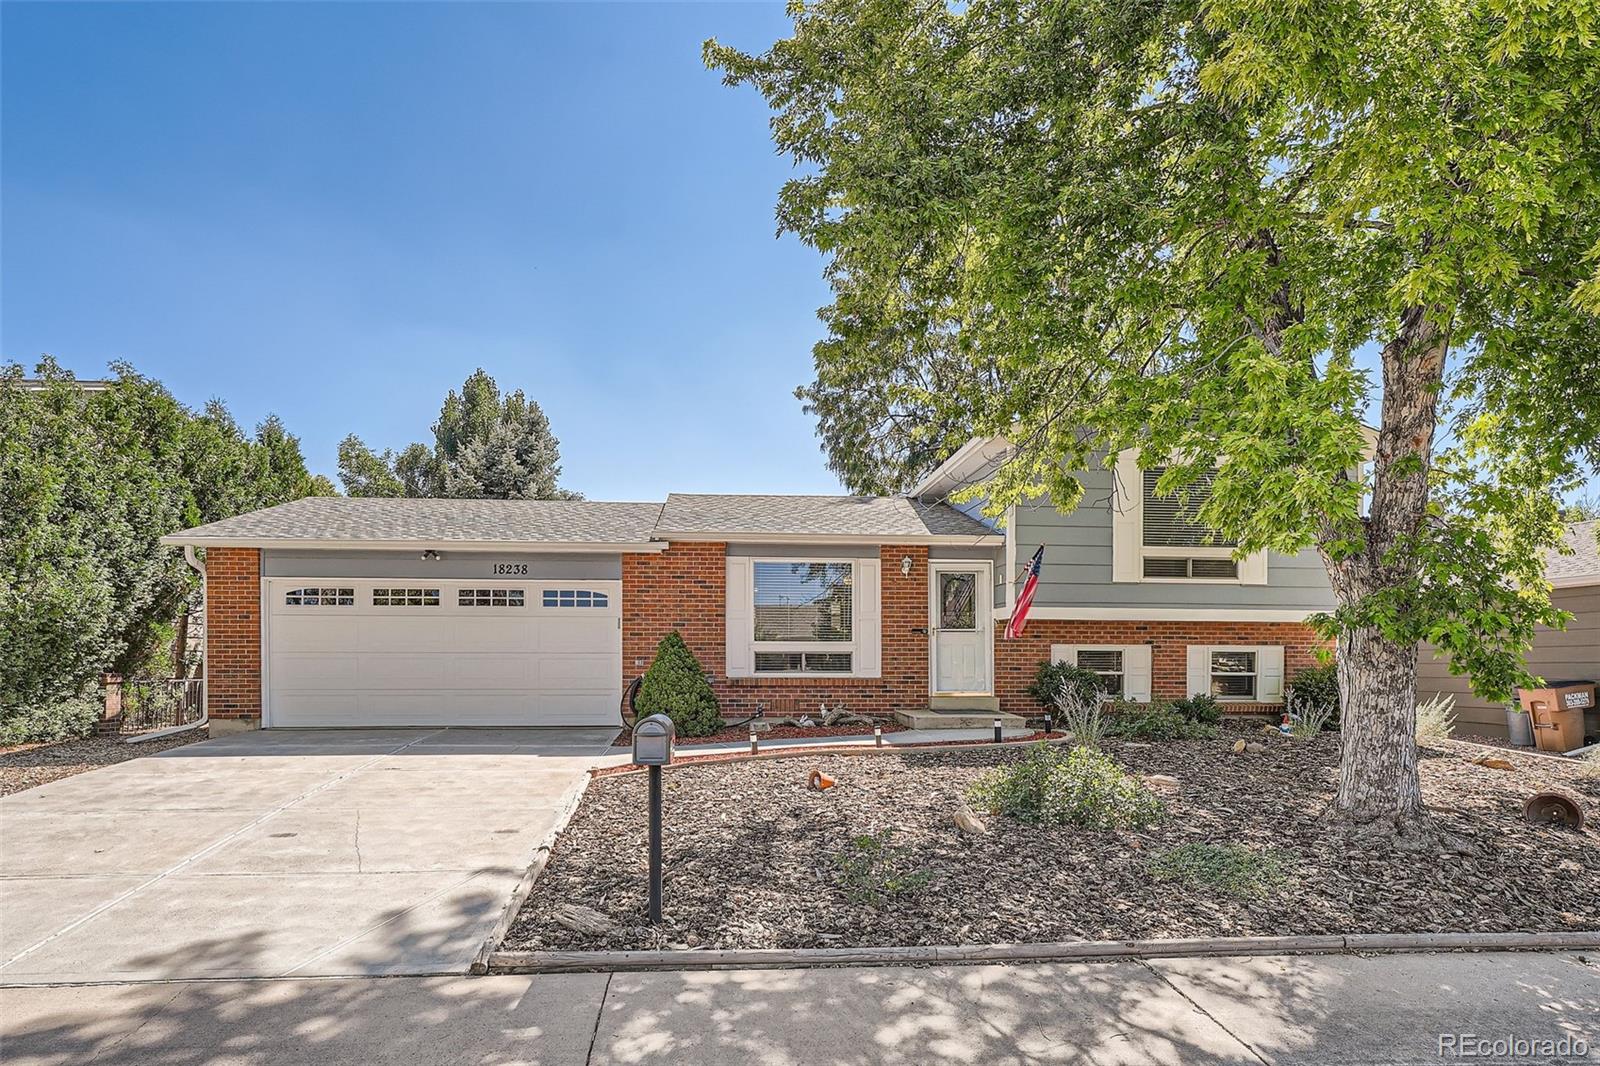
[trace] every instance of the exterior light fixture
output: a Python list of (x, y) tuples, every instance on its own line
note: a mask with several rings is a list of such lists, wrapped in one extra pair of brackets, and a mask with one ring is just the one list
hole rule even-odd
[(759, 746), (758, 735), (756, 730), (752, 728), (749, 732), (750, 753), (753, 755), (758, 754)]
[(909, 555), (902, 557), (900, 564), (900, 569), (903, 576), (909, 577), (913, 571), (914, 565), (913, 559)]
[(422, 560), (427, 561), (437, 561), (441, 558), (441, 554), (437, 550), (431, 549), (425, 549), (421, 555)]
[(649, 919), (652, 924), (661, 923), (662, 889), (662, 801), (661, 768), (672, 761), (675, 743), (675, 725), (666, 714), (654, 714), (639, 721), (632, 732), (633, 762), (648, 767), (649, 845)]
[(883, 744), (882, 724), (875, 724), (873, 732), (875, 746), (881, 748)]
[(1000, 718), (993, 719), (994, 743), (1000, 743), (1003, 741), (1002, 722)]

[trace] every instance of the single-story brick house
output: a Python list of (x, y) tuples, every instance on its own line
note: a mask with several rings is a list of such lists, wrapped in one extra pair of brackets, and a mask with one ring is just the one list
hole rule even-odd
[[(1064, 657), (1101, 673), (1113, 689), (1138, 701), (1212, 691), (1231, 703), (1264, 710), (1281, 703), (1285, 680), (1311, 662), (1320, 643), (1303, 619), (1333, 602), (1316, 555), (1262, 553), (1237, 561), (1182, 518), (1130, 461), (1084, 474), (1090, 491), (1076, 513), (1061, 516), (1047, 501), (1010, 510), (1002, 524), (984, 518), (976, 505), (941, 502), (995, 462), (997, 442), (976, 439), (905, 497), (670, 495), (662, 502), (307, 498), (164, 537), (166, 544), (205, 549), (208, 711), (215, 728), (430, 725), (555, 725), (615, 723), (625, 686), (646, 669), (661, 638), (676, 629), (702, 661), (729, 716), (824, 703), (866, 713), (943, 709), (1035, 713), (1026, 689), (1040, 660)], [(1038, 593), (1022, 639), (1002, 638), (1019, 587), (1014, 579), (1040, 544), (1046, 549)]]

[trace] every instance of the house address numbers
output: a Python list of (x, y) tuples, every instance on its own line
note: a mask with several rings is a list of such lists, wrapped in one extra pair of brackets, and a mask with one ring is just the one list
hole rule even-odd
[(491, 564), (491, 573), (495, 576), (526, 576), (529, 572), (529, 566), (525, 563), (497, 563)]

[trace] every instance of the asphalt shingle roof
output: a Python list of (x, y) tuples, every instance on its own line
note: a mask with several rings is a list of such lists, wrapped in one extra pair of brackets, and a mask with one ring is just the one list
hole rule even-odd
[(1573, 554), (1565, 555), (1551, 550), (1546, 556), (1546, 578), (1553, 582), (1589, 578), (1600, 582), (1600, 545), (1597, 541), (1597, 534), (1600, 530), (1600, 520), (1590, 520), (1571, 524), (1567, 534), (1567, 545), (1573, 549)]
[(183, 532), (181, 540), (249, 540), (474, 542), (642, 543), (648, 541), (661, 509), (661, 503), (564, 501), (311, 497), (208, 524)]
[(976, 537), (994, 535), (992, 529), (948, 505), (918, 501), (901, 497), (714, 495), (670, 493), (655, 532), (667, 538), (674, 534), (742, 534), (886, 537), (943, 535)]

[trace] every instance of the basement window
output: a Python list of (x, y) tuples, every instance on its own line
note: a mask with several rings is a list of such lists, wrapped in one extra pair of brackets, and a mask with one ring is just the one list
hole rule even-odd
[(1257, 697), (1257, 654), (1252, 651), (1213, 651), (1210, 657), (1210, 693), (1220, 699), (1254, 701)]

